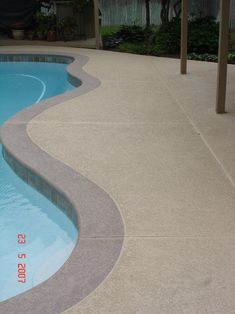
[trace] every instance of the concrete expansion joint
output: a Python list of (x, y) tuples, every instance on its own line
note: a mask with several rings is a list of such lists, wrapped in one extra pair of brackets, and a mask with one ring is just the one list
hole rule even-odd
[[(216, 161), (218, 165), (221, 169), (223, 173), (228, 180), (235, 189), (235, 181), (228, 171), (219, 158), (213, 149), (203, 135), (196, 123), (192, 120), (190, 116), (186, 111), (179, 100), (178, 99), (178, 98), (173, 96), (172, 91), (166, 83), (166, 89), (171, 97), (173, 102), (174, 100), (186, 118), (187, 120), (194, 130), (200, 137), (202, 141), (207, 148), (210, 152), (213, 157)], [(153, 66), (156, 67), (160, 74), (161, 72), (161, 71), (153, 62)]]

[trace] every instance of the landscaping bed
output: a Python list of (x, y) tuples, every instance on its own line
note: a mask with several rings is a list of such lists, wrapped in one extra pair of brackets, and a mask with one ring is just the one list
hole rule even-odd
[[(108, 50), (145, 55), (173, 57), (179, 57), (180, 51), (181, 25), (181, 21), (179, 17), (175, 17), (167, 23), (159, 27), (153, 26), (148, 27), (148, 28), (136, 25), (128, 26), (129, 25), (106, 27), (102, 28), (103, 47)], [(218, 61), (219, 24), (213, 17), (208, 16), (204, 17), (190, 17), (189, 22), (188, 58), (192, 60), (196, 60), (214, 62)], [(230, 63), (235, 63), (235, 32), (230, 32), (230, 39), (228, 61)]]

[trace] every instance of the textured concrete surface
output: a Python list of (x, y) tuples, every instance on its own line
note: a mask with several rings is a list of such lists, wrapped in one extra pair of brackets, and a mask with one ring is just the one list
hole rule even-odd
[[(95, 90), (45, 111), (33, 119), (28, 126), (28, 133), (34, 143), (54, 157), (78, 171), (104, 189), (115, 201), (123, 217), (126, 227), (126, 233), (122, 254), (116, 266), (106, 280), (92, 293), (80, 303), (67, 310), (65, 314), (112, 313), (120, 314), (191, 313), (235, 313), (235, 139), (235, 118), (234, 89), (235, 67), (230, 65), (228, 76), (228, 88), (227, 115), (215, 115), (216, 64), (196, 62), (189, 62), (189, 75), (179, 76), (179, 60), (158, 58), (89, 50), (75, 50), (91, 58), (84, 69), (90, 74), (101, 80), (101, 86)], [(45, 51), (58, 51), (59, 48), (45, 48)], [(63, 51), (74, 51), (63, 47)]]

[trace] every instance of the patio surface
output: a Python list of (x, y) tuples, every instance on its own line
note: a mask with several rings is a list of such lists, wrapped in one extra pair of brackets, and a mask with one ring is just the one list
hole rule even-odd
[[(91, 58), (83, 69), (101, 81), (101, 86), (95, 90), (47, 110), (32, 120), (28, 126), (28, 133), (33, 142), (54, 157), (60, 160), (88, 178), (104, 189), (114, 200), (122, 214), (126, 229), (123, 249), (120, 257), (112, 272), (97, 289), (81, 302), (65, 312), (67, 314), (109, 314), (154, 314), (235, 313), (235, 101), (235, 66), (229, 66), (228, 81), (227, 114), (215, 115), (216, 73), (216, 64), (189, 61), (189, 73), (186, 77), (179, 74), (179, 60), (124, 54), (102, 51), (69, 48), (41, 47), (46, 52), (76, 52)], [(1, 47), (5, 50), (25, 50), (25, 47)], [(30, 51), (38, 50), (38, 47), (26, 47)], [(96, 242), (96, 237), (88, 240)]]

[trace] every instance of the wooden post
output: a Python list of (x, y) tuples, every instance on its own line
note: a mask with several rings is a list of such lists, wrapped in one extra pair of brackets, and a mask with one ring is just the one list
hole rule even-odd
[(99, 14), (99, 0), (94, 0), (94, 13), (95, 35), (96, 45), (96, 49), (99, 49), (100, 47), (100, 31)]
[(219, 50), (219, 59), (218, 63), (217, 82), (217, 87), (216, 108), (216, 112), (219, 113), (225, 113), (226, 94), (227, 76), (227, 66), (228, 50), (229, 32), (230, 4), (230, 0), (220, 0), (220, 27)]
[(181, 74), (186, 74), (187, 72), (187, 56), (188, 38), (188, 20), (189, 4), (189, 0), (182, 0), (182, 8), (181, 27)]

